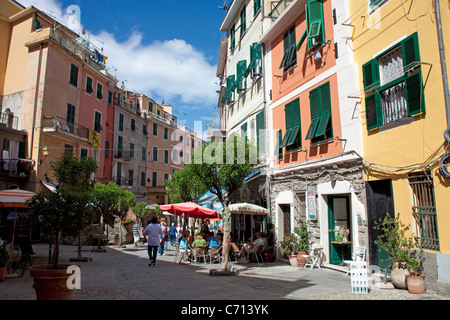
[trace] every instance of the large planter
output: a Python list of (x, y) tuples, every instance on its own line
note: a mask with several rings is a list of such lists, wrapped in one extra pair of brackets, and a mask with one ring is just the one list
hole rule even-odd
[(394, 265), (392, 270), (391, 273), (391, 281), (394, 286), (399, 289), (407, 289), (406, 279), (406, 275), (409, 275), (409, 271), (407, 269), (398, 267), (397, 263), (396, 265)]
[(298, 252), (297, 255), (297, 259), (298, 267), (299, 267), (303, 268), (305, 265), (307, 261), (307, 258), (305, 256), (307, 255), (306, 252)]
[(299, 267), (298, 266), (297, 256), (295, 255), (290, 255), (288, 256), (289, 260), (289, 261), (291, 265), (291, 266), (295, 267)]
[(54, 265), (38, 265), (30, 268), (30, 274), (34, 281), (33, 286), (36, 292), (37, 300), (71, 300), (72, 298), (73, 289), (69, 289), (67, 285), (68, 279), (73, 274), (67, 273), (67, 268), (71, 265), (59, 265), (57, 269), (52, 269)]
[(409, 293), (418, 294), (425, 293), (425, 280), (424, 282), (425, 275), (406, 275), (406, 279), (407, 287)]
[(0, 282), (6, 281), (5, 280), (6, 276), (6, 272), (7, 268), (6, 266), (4, 267), (0, 267)]

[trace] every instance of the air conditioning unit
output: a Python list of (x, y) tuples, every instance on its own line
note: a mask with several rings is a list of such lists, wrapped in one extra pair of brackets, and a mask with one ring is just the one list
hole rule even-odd
[(246, 89), (245, 83), (245, 79), (243, 77), (239, 83), (238, 91), (240, 92), (241, 91), (245, 91)]
[(261, 77), (263, 75), (262, 70), (262, 66), (259, 64), (258, 63), (254, 70), (253, 75), (254, 78), (259, 77)]

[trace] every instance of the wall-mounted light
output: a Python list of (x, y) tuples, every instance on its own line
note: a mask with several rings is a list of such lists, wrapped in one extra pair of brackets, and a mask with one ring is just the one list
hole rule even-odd
[(43, 158), (39, 161), (39, 165), (41, 165), (45, 160), (49, 154), (48, 147), (46, 146), (41, 150), (43, 150), (43, 154), (44, 158)]

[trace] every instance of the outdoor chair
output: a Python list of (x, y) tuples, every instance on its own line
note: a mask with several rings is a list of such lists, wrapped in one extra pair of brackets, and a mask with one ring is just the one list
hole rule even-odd
[(321, 269), (322, 257), (322, 253), (323, 247), (320, 246), (320, 244), (314, 244), (311, 246), (311, 250), (309, 255), (304, 255), (305, 258), (306, 256), (307, 261), (305, 265), (304, 266), (305, 268), (310, 267), (310, 269), (313, 269), (314, 267), (318, 267), (320, 271)]
[(346, 273), (346, 277), (347, 276), (350, 274), (351, 270), (351, 263), (354, 262), (360, 261), (365, 263), (366, 247), (360, 246), (355, 248), (352, 254), (352, 260), (343, 260), (345, 261), (342, 261), (348, 265), (348, 269)]
[(210, 264), (217, 261), (220, 263), (222, 259), (222, 246), (217, 245), (213, 245), (209, 250), (208, 255)]
[(201, 260), (203, 260), (204, 263), (206, 263), (206, 258), (207, 256), (206, 251), (206, 247), (204, 246), (196, 246), (192, 248), (192, 250), (195, 264)]
[(251, 261), (254, 256), (258, 264), (263, 263), (264, 261), (264, 257), (262, 247), (263, 249), (263, 245), (258, 246), (258, 247), (256, 252), (248, 252), (250, 262)]
[(233, 261), (236, 262), (241, 258), (240, 254), (241, 252), (236, 243), (231, 243), (231, 247), (229, 251), (229, 253), (232, 258), (234, 258)]
[(178, 264), (183, 260), (185, 260), (189, 258), (189, 253), (190, 249), (187, 246), (186, 240), (179, 243), (175, 242), (174, 245), (176, 248), (175, 262)]

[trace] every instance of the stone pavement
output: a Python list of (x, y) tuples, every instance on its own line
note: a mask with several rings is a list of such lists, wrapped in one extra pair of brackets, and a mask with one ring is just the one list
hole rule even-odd
[[(449, 300), (450, 297), (431, 292), (419, 295), (410, 294), (405, 290), (389, 289), (373, 289), (367, 294), (352, 294), (350, 280), (344, 273), (326, 268), (313, 270), (296, 268), (284, 263), (266, 263), (260, 266), (256, 263), (242, 264), (235, 264), (235, 268), (240, 271), (237, 276), (209, 276), (209, 270), (220, 268), (219, 264), (174, 264), (174, 250), (167, 250), (164, 256), (158, 256), (156, 266), (148, 267), (147, 245), (136, 246), (128, 245), (123, 247), (113, 246), (107, 247), (107, 252), (91, 252), (92, 247), (83, 246), (83, 256), (92, 258), (92, 262), (77, 262), (82, 266), (81, 277), (81, 289), (74, 291), (73, 300), (153, 300), (204, 301), (231, 300), (235, 301), (252, 300), (402, 300)], [(6, 280), (0, 283), (0, 300), (35, 300), (35, 294), (29, 272), (25, 271), (24, 277)], [(36, 253), (32, 258), (33, 265), (46, 264), (48, 255), (48, 244), (34, 244), (33, 248)], [(61, 246), (60, 263), (70, 263), (69, 258), (77, 256), (77, 247), (69, 246)]]

